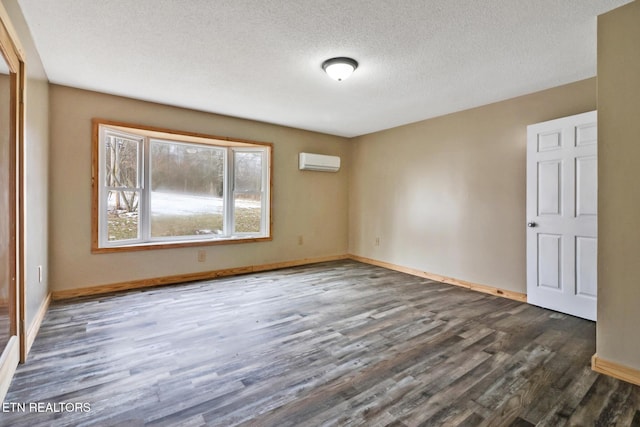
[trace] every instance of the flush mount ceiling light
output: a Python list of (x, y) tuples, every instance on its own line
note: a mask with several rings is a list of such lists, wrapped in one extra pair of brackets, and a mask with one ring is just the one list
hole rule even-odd
[(347, 79), (355, 70), (358, 66), (357, 61), (351, 58), (343, 57), (335, 57), (327, 60), (323, 62), (322, 67), (325, 72), (333, 79), (339, 81)]

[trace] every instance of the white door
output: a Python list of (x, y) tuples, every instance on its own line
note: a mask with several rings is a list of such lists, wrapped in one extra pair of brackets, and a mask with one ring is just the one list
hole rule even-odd
[(527, 300), (531, 304), (596, 321), (597, 273), (597, 111), (590, 112), (527, 126)]

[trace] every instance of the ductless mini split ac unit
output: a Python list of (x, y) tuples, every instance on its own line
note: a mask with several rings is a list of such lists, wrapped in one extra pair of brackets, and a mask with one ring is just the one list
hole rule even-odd
[(337, 172), (340, 168), (340, 157), (335, 156), (307, 153), (299, 153), (299, 169), (302, 170), (318, 171), (331, 172)]

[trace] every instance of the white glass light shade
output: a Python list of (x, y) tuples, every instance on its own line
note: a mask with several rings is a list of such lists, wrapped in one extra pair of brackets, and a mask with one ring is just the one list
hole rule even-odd
[(333, 58), (328, 60), (323, 63), (322, 67), (329, 76), (334, 80), (341, 81), (346, 79), (354, 72), (358, 65), (356, 61), (350, 58), (339, 57), (341, 58)]

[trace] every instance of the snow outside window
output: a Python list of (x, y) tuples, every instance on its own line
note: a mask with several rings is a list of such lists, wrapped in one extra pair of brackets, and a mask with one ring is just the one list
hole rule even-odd
[(97, 160), (100, 184), (97, 189), (97, 249), (126, 248), (155, 245), (198, 244), (235, 240), (270, 238), (270, 166), (271, 146), (244, 142), (214, 139), (140, 129), (98, 124)]

